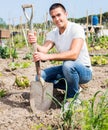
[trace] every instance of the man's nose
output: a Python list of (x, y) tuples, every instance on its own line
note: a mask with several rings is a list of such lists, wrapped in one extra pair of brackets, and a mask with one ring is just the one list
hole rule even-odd
[(59, 19), (59, 17), (56, 17), (55, 20), (58, 21)]

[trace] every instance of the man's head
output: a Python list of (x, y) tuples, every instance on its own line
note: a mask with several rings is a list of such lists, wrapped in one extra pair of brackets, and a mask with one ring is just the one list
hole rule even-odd
[(49, 7), (49, 12), (55, 25), (59, 28), (64, 28), (62, 27), (66, 26), (67, 22), (67, 13), (65, 8), (62, 4), (58, 3), (53, 3), (55, 4), (51, 5), (50, 9)]
[(66, 10), (64, 6), (62, 4), (58, 3), (55, 3), (52, 5), (51, 6), (49, 9), (49, 13), (52, 12), (50, 11), (59, 7), (62, 8), (66, 13)]

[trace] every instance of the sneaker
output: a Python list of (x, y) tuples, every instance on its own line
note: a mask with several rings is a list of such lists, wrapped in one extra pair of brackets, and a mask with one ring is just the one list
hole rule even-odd
[(82, 87), (79, 86), (79, 93), (83, 91)]
[[(70, 109), (70, 106), (72, 102), (67, 101), (64, 105), (64, 110), (66, 111)], [(77, 99), (73, 102), (73, 106), (76, 107), (80, 105), (81, 103), (82, 102), (78, 99)]]
[(74, 106), (79, 106), (81, 103), (82, 102), (78, 99), (77, 98), (74, 102)]
[(64, 109), (65, 111), (69, 110), (70, 102), (67, 101), (64, 105)]

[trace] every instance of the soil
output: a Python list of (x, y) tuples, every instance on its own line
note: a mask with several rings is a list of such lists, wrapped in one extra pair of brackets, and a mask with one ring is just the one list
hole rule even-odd
[[(60, 122), (59, 114), (60, 116), (60, 111), (61, 111), (59, 106), (53, 103), (52, 103), (50, 108), (48, 111), (44, 112), (38, 112), (37, 114), (33, 113), (30, 107), (30, 100), (29, 102), (30, 96), (30, 87), (23, 89), (22, 89), (18, 87), (14, 84), (16, 76), (27, 76), (31, 82), (32, 81), (35, 80), (35, 72), (36, 72), (34, 63), (32, 61), (32, 63), (29, 68), (25, 68), (23, 69), (19, 68), (15, 70), (10, 70), (8, 64), (12, 62), (12, 59), (1, 59), (0, 57), (0, 73), (2, 74), (0, 77), (0, 89), (5, 89), (7, 92), (6, 96), (1, 98), (0, 99), (0, 130), (31, 130), (35, 129), (36, 130), (36, 124), (38, 124), (42, 123), (47, 126), (50, 125), (54, 127), (57, 130)], [(80, 94), (80, 98), (85, 100), (90, 98), (99, 90), (105, 91), (107, 89), (108, 85), (105, 84), (105, 80), (108, 79), (108, 66), (106, 65), (102, 66), (93, 66), (93, 79), (88, 83), (84, 85), (83, 86), (83, 90)], [(19, 58), (15, 59), (15, 63), (18, 59), (19, 63), (20, 61), (24, 61), (23, 58), (24, 57), (26, 52), (28, 52), (27, 48), (22, 49), (18, 50)], [(53, 96), (57, 98), (60, 101), (62, 101), (64, 96), (63, 92), (57, 89), (54, 89), (54, 94)], [(40, 64), (42, 69), (46, 67), (52, 66), (53, 65), (49, 62), (45, 62)], [(45, 129), (47, 128), (43, 128), (43, 130)]]

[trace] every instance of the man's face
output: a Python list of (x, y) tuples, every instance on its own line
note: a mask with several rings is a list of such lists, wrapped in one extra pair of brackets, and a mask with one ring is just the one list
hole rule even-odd
[(59, 28), (60, 28), (64, 27), (67, 21), (67, 12), (66, 12), (60, 7), (58, 7), (58, 8), (51, 10), (50, 14), (55, 25)]

